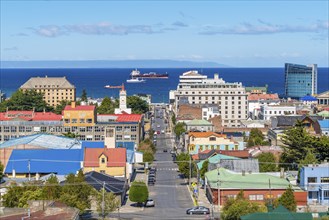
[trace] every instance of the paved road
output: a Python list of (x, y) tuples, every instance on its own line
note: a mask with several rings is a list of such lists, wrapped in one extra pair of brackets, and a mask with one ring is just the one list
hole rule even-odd
[[(121, 217), (125, 217), (125, 219), (207, 219), (207, 216), (199, 216), (195, 215), (191, 216), (186, 214), (186, 209), (193, 207), (193, 203), (186, 184), (185, 180), (180, 177), (177, 165), (172, 161), (172, 157), (170, 153), (172, 146), (171, 139), (169, 138), (170, 134), (159, 134), (157, 137), (157, 151), (155, 157), (156, 160), (153, 166), (157, 166), (156, 182), (154, 186), (149, 186), (150, 198), (154, 199), (155, 203), (155, 207), (150, 208), (146, 208), (141, 212), (125, 214), (121, 213)], [(155, 117), (155, 126), (154, 130), (166, 130), (164, 121), (165, 115), (164, 110), (161, 109), (163, 119)], [(161, 114), (156, 110), (155, 115)], [(157, 128), (158, 123), (161, 128)], [(165, 148), (168, 152), (163, 152)]]

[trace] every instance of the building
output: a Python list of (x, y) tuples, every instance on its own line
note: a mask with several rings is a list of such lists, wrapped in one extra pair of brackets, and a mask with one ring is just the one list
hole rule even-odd
[(317, 94), (317, 65), (315, 64), (307, 65), (309, 66), (294, 64), (286, 63), (285, 66), (285, 96), (287, 97), (298, 98), (304, 97), (306, 95), (312, 95)]
[(219, 150), (243, 150), (244, 146), (243, 142), (235, 142), (230, 139), (229, 140), (225, 134), (216, 134), (218, 133), (207, 131), (209, 132), (189, 132), (188, 137), (187, 144), (189, 152), (189, 154), (193, 155), (205, 150), (210, 150), (214, 149)]
[(53, 106), (57, 106), (62, 100), (69, 101), (75, 101), (76, 97), (76, 90), (75, 86), (70, 83), (66, 78), (67, 77), (50, 77), (46, 76), (44, 77), (32, 77), (19, 88), (23, 90), (23, 91), (30, 90), (34, 90), (41, 93), (44, 93), (44, 99), (49, 105)]
[[(212, 204), (218, 204), (218, 200), (220, 200), (220, 205), (224, 205), (229, 198), (235, 198), (239, 194), (240, 190), (244, 190), (244, 196), (251, 201), (260, 203), (265, 204), (267, 198), (271, 198), (275, 199), (280, 197), (286, 190), (290, 184), (285, 178), (282, 178), (263, 173), (254, 173), (244, 172), (240, 173), (227, 170), (228, 169), (220, 168), (207, 172), (205, 175), (206, 193), (207, 197)], [(297, 188), (294, 192), (297, 201), (297, 205), (306, 205), (306, 193)]]
[[(39, 134), (30, 135), (12, 139), (1, 144), (0, 145), (0, 162), (6, 167), (8, 161), (11, 156), (13, 150), (19, 149), (22, 150), (43, 149), (47, 150), (54, 149), (62, 150), (73, 149), (81, 149), (81, 142), (75, 139), (61, 136), (50, 135), (48, 134), (39, 133)], [(45, 151), (50, 153), (52, 151)]]
[(210, 104), (208, 105), (206, 105), (202, 106), (202, 118), (205, 120), (209, 120), (209, 119), (220, 115), (219, 112), (219, 110), (218, 105)]
[(67, 175), (71, 173), (76, 174), (82, 167), (83, 155), (83, 151), (80, 149), (14, 149), (12, 152), (7, 164), (6, 164), (4, 173), (12, 178), (20, 178), (35, 177), (37, 181), (42, 176), (47, 175), (52, 173), (62, 175)]
[(262, 105), (261, 108), (258, 118), (262, 120), (270, 120), (271, 118), (272, 117), (282, 115), (295, 115), (296, 113), (296, 106), (278, 105)]
[(299, 100), (305, 105), (308, 106), (315, 106), (318, 102), (317, 98), (316, 98), (313, 96), (308, 95), (303, 97)]
[(329, 105), (329, 91), (328, 91), (321, 93), (317, 95), (316, 94), (317, 101), (318, 99), (318, 104), (321, 105)]
[(96, 113), (95, 106), (91, 105), (77, 106), (75, 102), (72, 102), (71, 105), (68, 105), (64, 108), (63, 113), (64, 126), (69, 127), (76, 126), (74, 127), (79, 127), (94, 126), (96, 122)]
[(253, 119), (257, 119), (261, 109), (261, 106), (268, 105), (278, 105), (280, 104), (280, 100), (278, 96), (278, 94), (249, 94), (248, 97), (248, 105), (249, 117)]
[(218, 74), (215, 74), (213, 79), (209, 78), (205, 75), (198, 74), (198, 71), (193, 70), (184, 73), (180, 77), (179, 83), (176, 91), (170, 91), (170, 97), (174, 97), (174, 100), (171, 100), (174, 106), (174, 112), (178, 112), (181, 104), (203, 105), (206, 104), (214, 104), (218, 106), (218, 110), (222, 120), (222, 125), (226, 127), (238, 127), (240, 124), (240, 120), (247, 119), (248, 112), (247, 95), (244, 88), (241, 83), (236, 82), (234, 83), (229, 83), (218, 77)]
[(302, 167), (300, 171), (300, 187), (308, 192), (307, 196), (307, 200), (308, 204), (318, 204), (325, 205), (329, 206), (329, 163), (326, 163), (322, 164), (317, 164), (305, 166)]
[(195, 120), (188, 121), (184, 124), (186, 124), (186, 131), (201, 131), (199, 132), (208, 131), (213, 131), (213, 126), (210, 122), (206, 120), (202, 120), (194, 119)]
[(226, 160), (240, 160), (240, 158), (229, 156), (221, 154), (216, 154), (204, 160), (199, 161), (197, 164), (197, 168), (200, 170), (202, 167), (203, 163), (207, 160), (209, 161), (208, 170), (209, 172), (209, 165), (211, 164), (215, 164), (215, 165), (220, 163), (220, 161), (225, 159)]
[(127, 114), (131, 114), (132, 110), (131, 108), (127, 108), (126, 99), (127, 101), (127, 93), (124, 87), (124, 84), (122, 84), (121, 89), (119, 93), (119, 108), (115, 108), (115, 114), (123, 114), (121, 113)]
[(325, 119), (323, 120), (318, 120), (320, 126), (321, 132), (322, 135), (329, 136), (329, 119)]
[(92, 171), (94, 171), (117, 177), (126, 177), (126, 148), (84, 148), (84, 160), (83, 165), (85, 173)]

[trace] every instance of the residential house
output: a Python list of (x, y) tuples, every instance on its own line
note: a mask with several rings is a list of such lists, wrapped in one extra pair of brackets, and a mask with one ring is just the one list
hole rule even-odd
[(241, 120), (241, 122), (239, 123), (241, 123), (240, 127), (247, 128), (264, 128), (268, 126), (268, 122), (263, 120), (251, 120), (247, 119), (249, 120)]
[(329, 163), (325, 163), (321, 164), (317, 164), (305, 166), (302, 167), (300, 171), (300, 187), (308, 192), (307, 196), (307, 200), (308, 204), (318, 204), (325, 205), (329, 206)]
[(263, 94), (257, 93), (255, 94), (253, 93), (248, 95), (248, 105), (249, 117), (253, 119), (258, 119), (258, 115), (260, 114), (261, 106), (268, 105), (278, 105), (280, 104), (280, 100), (278, 96), (278, 94)]
[(84, 173), (91, 172), (89, 171), (94, 171), (117, 177), (127, 177), (126, 168), (126, 148), (85, 148), (84, 151), (84, 162), (83, 160)]
[[(263, 173), (251, 173), (245, 172), (239, 173), (228, 170), (224, 168), (220, 168), (207, 172), (205, 175), (206, 193), (207, 197), (212, 204), (217, 204), (220, 199), (220, 205), (224, 205), (229, 198), (235, 198), (239, 194), (240, 190), (244, 190), (244, 196), (251, 201), (265, 204), (267, 198), (271, 198), (275, 199), (280, 197), (285, 191), (289, 187), (290, 183), (286, 179), (270, 175)], [(294, 192), (297, 201), (297, 205), (306, 205), (306, 193), (296, 188)]]
[[(126, 192), (128, 190), (129, 186), (127, 180), (124, 178), (119, 178), (102, 173), (92, 171), (85, 174), (85, 181), (91, 186), (98, 191), (99, 191), (103, 188), (104, 188), (106, 192), (110, 192), (114, 194), (120, 205), (121, 205), (125, 202)], [(92, 202), (92, 207), (90, 209), (95, 210), (97, 206), (96, 206), (95, 202)]]
[(220, 154), (228, 156), (235, 157), (243, 159), (247, 159), (250, 157), (249, 152), (248, 150), (217, 150), (213, 149), (213, 150), (210, 149), (199, 152), (198, 154), (192, 155), (192, 159), (195, 161), (199, 161), (207, 159), (212, 156), (217, 155), (215, 154)]
[(213, 131), (213, 126), (209, 121), (202, 119), (203, 120), (196, 119), (194, 119), (185, 123), (186, 125), (186, 131), (201, 131), (199, 132), (208, 131)]
[[(240, 158), (232, 157), (233, 156), (228, 156), (220, 154), (216, 154), (204, 160), (201, 160), (201, 161), (197, 163), (197, 166), (199, 170), (202, 168), (203, 163), (207, 160), (209, 161), (209, 164), (219, 164), (221, 160), (225, 159), (228, 160), (240, 160)], [(209, 169), (209, 165), (208, 166), (208, 171)]]
[(260, 107), (259, 119), (264, 120), (270, 120), (271, 117), (283, 115), (295, 115), (296, 113), (296, 106), (282, 105), (264, 105)]
[(7, 164), (5, 167), (5, 173), (8, 177), (15, 178), (35, 178), (38, 180), (41, 176), (53, 173), (53, 174), (66, 175), (71, 173), (76, 174), (82, 167), (83, 155), (83, 151), (80, 149), (14, 149), (12, 152)]
[(187, 145), (189, 149), (189, 154), (193, 155), (198, 153), (199, 152), (209, 149), (226, 150), (240, 150), (244, 149), (244, 147), (243, 142), (239, 142), (231, 141), (233, 140), (227, 138), (226, 135), (207, 131), (209, 132), (189, 132), (187, 141)]
[(218, 105), (212, 104), (206, 104), (208, 105), (203, 105), (202, 108), (202, 118), (205, 120), (209, 120), (211, 118), (218, 116), (220, 116), (219, 107)]

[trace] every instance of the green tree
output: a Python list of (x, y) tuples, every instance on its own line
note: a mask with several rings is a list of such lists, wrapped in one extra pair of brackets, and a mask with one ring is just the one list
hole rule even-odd
[(61, 101), (55, 108), (54, 113), (58, 114), (62, 114), (62, 112), (65, 108), (66, 106), (71, 104), (71, 101), (67, 100), (61, 100)]
[(262, 132), (258, 129), (256, 128), (252, 128), (250, 132), (249, 137), (247, 142), (247, 146), (249, 147), (261, 145), (265, 145), (269, 143), (265, 141), (264, 140), (264, 136)]
[(129, 192), (129, 199), (133, 202), (137, 202), (138, 205), (140, 205), (145, 202), (147, 201), (149, 194), (148, 189), (145, 183), (141, 181), (134, 181), (131, 185)]
[(82, 214), (87, 208), (90, 208), (90, 197), (92, 190), (91, 186), (90, 186), (85, 182), (84, 177), (84, 176), (81, 169), (76, 177), (74, 174), (70, 174), (66, 176), (66, 180), (64, 185), (62, 188), (62, 192), (59, 200), (69, 206), (78, 208)]
[(97, 113), (102, 114), (113, 114), (115, 109), (119, 107), (119, 101), (117, 99), (114, 101), (112, 101), (109, 97), (105, 97), (102, 102), (100, 106), (97, 109)]
[(19, 89), (12, 95), (10, 99), (0, 103), (0, 111), (2, 112), (6, 111), (7, 107), (10, 110), (33, 110), (33, 108), (36, 112), (40, 112), (44, 110), (47, 111), (51, 111), (54, 109), (50, 106), (49, 106), (43, 98), (43, 93), (39, 93), (34, 90), (31, 90), (23, 91)]
[[(98, 214), (104, 218), (110, 213), (114, 211), (118, 208), (120, 204), (118, 200), (115, 195), (111, 192), (106, 192), (106, 190), (102, 189), (100, 191), (96, 191), (96, 196), (97, 210)], [(103, 206), (103, 193), (104, 195), (104, 209)]]
[(315, 156), (309, 148), (307, 151), (307, 153), (304, 158), (305, 159), (300, 160), (299, 165), (301, 167), (306, 165), (316, 163), (314, 164), (318, 163), (318, 161)]
[(87, 102), (88, 100), (87, 93), (85, 89), (82, 90), (81, 101)]
[(277, 171), (277, 168), (275, 159), (274, 155), (270, 152), (266, 152), (261, 154), (256, 158), (258, 159), (260, 172), (273, 172)]
[(3, 205), (6, 207), (19, 207), (19, 199), (23, 196), (24, 190), (24, 188), (16, 184), (12, 184), (7, 190), (6, 194), (4, 194), (2, 198), (3, 200)]
[(128, 96), (127, 99), (127, 107), (132, 109), (132, 113), (137, 114), (141, 114), (146, 113), (149, 109), (149, 107), (146, 101), (137, 96)]
[(149, 162), (150, 163), (154, 161), (154, 158), (153, 153), (146, 151), (148, 152), (144, 152), (143, 155), (143, 162)]
[(177, 137), (179, 138), (185, 131), (186, 133), (185, 124), (186, 123), (180, 122), (176, 124), (174, 128), (174, 133), (175, 131), (176, 137)]
[(194, 177), (196, 176), (197, 172), (195, 163), (192, 161), (190, 159), (190, 155), (187, 153), (181, 153), (177, 155), (176, 160), (178, 165), (179, 171), (180, 173), (184, 175), (184, 177), (189, 177), (190, 173), (190, 161), (191, 161), (191, 176)]
[(313, 142), (314, 152), (317, 156), (320, 161), (322, 161), (326, 159), (329, 160), (329, 137), (324, 135), (320, 137), (313, 137)]
[(176, 123), (176, 118), (175, 114), (172, 114), (171, 120), (172, 120), (173, 125), (177, 124)]
[(200, 170), (200, 175), (203, 180), (205, 177), (205, 173), (209, 171), (208, 170), (209, 160), (205, 160), (202, 165), (202, 168)]
[(18, 203), (18, 207), (25, 208), (29, 207), (28, 206), (28, 201), (33, 200), (42, 200), (44, 199), (42, 189), (40, 188), (35, 188), (37, 189), (24, 190), (23, 194), (22, 195), (19, 199)]
[(3, 177), (4, 167), (2, 163), (1, 162), (0, 160), (0, 184)]
[(243, 191), (239, 191), (241, 192), (237, 195), (236, 199), (229, 199), (226, 203), (223, 208), (222, 216), (224, 220), (239, 220), (241, 216), (257, 212), (266, 212), (266, 207), (257, 203), (251, 202), (248, 200), (244, 198)]
[(50, 200), (57, 200), (60, 198), (61, 192), (61, 188), (59, 184), (58, 178), (54, 175), (51, 175), (47, 180), (43, 188), (42, 187), (43, 194), (45, 199)]
[(291, 185), (289, 185), (289, 186), (286, 190), (278, 200), (278, 203), (282, 205), (289, 210), (296, 213), (297, 203), (295, 199)]

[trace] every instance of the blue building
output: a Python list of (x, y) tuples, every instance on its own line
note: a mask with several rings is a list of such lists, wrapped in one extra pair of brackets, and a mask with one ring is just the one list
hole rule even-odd
[(321, 130), (322, 135), (324, 135), (329, 136), (329, 119), (325, 119), (323, 120), (318, 120)]
[(300, 175), (300, 187), (309, 193), (307, 197), (308, 203), (313, 204), (329, 205), (329, 163), (324, 163), (326, 164), (313, 165), (305, 166), (301, 168)]
[(286, 63), (285, 66), (285, 94), (287, 97), (298, 98), (305, 97), (303, 96), (317, 94), (317, 65), (315, 64), (307, 65), (309, 66), (294, 64)]

